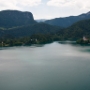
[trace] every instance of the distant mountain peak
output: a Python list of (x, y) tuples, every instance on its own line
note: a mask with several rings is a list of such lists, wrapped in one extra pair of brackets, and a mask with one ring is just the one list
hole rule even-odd
[(35, 21), (40, 22), (45, 22), (47, 20), (45, 19), (38, 19)]
[(82, 20), (90, 19), (90, 10), (89, 12), (81, 14), (81, 15), (76, 16), (72, 16), (60, 18), (50, 19), (52, 20), (46, 20), (45, 23), (47, 23), (51, 25), (57, 25), (55, 26), (65, 27), (65, 28), (70, 26), (75, 23)]
[(90, 11), (87, 13), (85, 14), (90, 15)]

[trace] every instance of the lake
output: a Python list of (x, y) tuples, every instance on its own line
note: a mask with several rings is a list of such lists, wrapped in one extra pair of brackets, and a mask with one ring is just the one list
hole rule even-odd
[(0, 48), (0, 90), (90, 90), (90, 46), (82, 46), (69, 43), (55, 42), (52, 43), (43, 45), (37, 45), (16, 47), (5, 47)]

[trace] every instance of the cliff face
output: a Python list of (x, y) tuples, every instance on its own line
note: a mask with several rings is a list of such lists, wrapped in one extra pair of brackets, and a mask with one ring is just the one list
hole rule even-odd
[(10, 28), (13, 27), (25, 25), (31, 24), (35, 24), (37, 22), (34, 21), (33, 14), (30, 12), (23, 12), (15, 10), (4, 10), (6, 11), (1, 11), (0, 14), (0, 27)]

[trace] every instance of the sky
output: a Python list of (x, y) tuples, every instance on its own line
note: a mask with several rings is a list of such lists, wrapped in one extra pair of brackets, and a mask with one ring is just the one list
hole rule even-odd
[(5, 10), (14, 10), (27, 11), (32, 12), (32, 13), (34, 17), (34, 19), (49, 19), (61, 17), (74, 16), (84, 13), (89, 12), (90, 10), (90, 0), (0, 0), (0, 11)]

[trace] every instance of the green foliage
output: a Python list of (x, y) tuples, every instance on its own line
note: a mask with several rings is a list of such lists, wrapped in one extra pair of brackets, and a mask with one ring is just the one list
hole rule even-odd
[(90, 38), (90, 19), (88, 20), (86, 20), (80, 21), (76, 23), (68, 28), (61, 30), (58, 32), (57, 31), (57, 35), (64, 36), (62, 37), (66, 40), (76, 40), (83, 37), (84, 36), (88, 36), (86, 37)]
[(0, 37), (1, 37), (5, 36), (3, 37), (7, 36), (18, 37), (26, 37), (30, 36), (34, 34), (40, 34), (38, 33), (45, 34), (54, 33), (60, 30), (62, 28), (54, 26), (43, 23), (36, 23), (38, 24), (29, 25), (21, 26), (13, 28), (11, 28), (4, 30), (0, 30)]
[(0, 46), (2, 46), (2, 42), (3, 42), (3, 46), (16, 46), (27, 45), (36, 44), (40, 44), (51, 43), (51, 42), (60, 40), (60, 37), (55, 34), (35, 34), (33, 35), (32, 35), (28, 37), (23, 37), (19, 38), (21, 37), (17, 38), (12, 38), (14, 39), (10, 38), (5, 38), (7, 37), (0, 38)]

